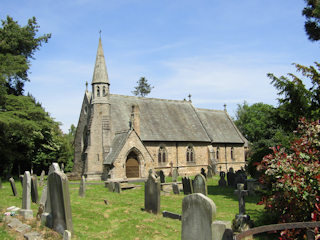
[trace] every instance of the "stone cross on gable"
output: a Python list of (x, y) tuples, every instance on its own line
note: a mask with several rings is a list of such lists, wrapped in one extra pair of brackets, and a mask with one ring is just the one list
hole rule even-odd
[(238, 195), (239, 207), (239, 215), (245, 215), (245, 201), (244, 197), (247, 196), (248, 196), (248, 190), (244, 190), (244, 184), (237, 184), (237, 190), (234, 191), (234, 194)]

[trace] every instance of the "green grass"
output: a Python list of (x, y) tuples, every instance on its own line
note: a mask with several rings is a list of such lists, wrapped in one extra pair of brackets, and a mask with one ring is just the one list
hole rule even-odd
[[(79, 185), (69, 184), (74, 232), (73, 239), (131, 239), (135, 240), (150, 239), (181, 239), (181, 223), (180, 221), (162, 217), (162, 214), (156, 215), (145, 212), (140, 209), (144, 207), (144, 187), (124, 191), (120, 194), (110, 192), (102, 185), (87, 185), (86, 190), (86, 195), (83, 199), (78, 196)], [(231, 221), (238, 212), (238, 205), (237, 196), (233, 194), (234, 189), (230, 188), (218, 188), (218, 175), (212, 179), (208, 179), (208, 197), (212, 199), (215, 203), (217, 208), (217, 220)], [(13, 205), (21, 207), (21, 195), (22, 191), (20, 182), (16, 181), (19, 197), (13, 197), (10, 185), (8, 182), (3, 183), (3, 189), (0, 189), (0, 209), (3, 214), (6, 208)], [(168, 194), (161, 195), (161, 212), (164, 210), (181, 214), (183, 194), (177, 195)], [(262, 213), (263, 207), (256, 204), (259, 198), (250, 196), (246, 198), (246, 206), (247, 212), (253, 220), (257, 219)], [(32, 208), (35, 216), (37, 212), (37, 205), (32, 202)], [(0, 229), (0, 239), (6, 239), (1, 234), (6, 234), (4, 229)], [(104, 204), (104, 199), (108, 201), (108, 205)], [(41, 195), (41, 189), (39, 189), (39, 195)]]

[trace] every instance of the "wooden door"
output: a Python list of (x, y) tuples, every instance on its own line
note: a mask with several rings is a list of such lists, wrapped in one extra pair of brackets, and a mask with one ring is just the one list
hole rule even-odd
[(126, 177), (129, 178), (139, 178), (139, 164), (137, 159), (133, 158), (128, 158), (127, 162), (126, 163)]

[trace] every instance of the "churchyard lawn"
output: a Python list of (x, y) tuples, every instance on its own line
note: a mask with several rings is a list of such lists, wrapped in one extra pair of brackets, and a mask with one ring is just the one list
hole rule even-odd
[[(155, 215), (141, 210), (144, 206), (144, 184), (139, 184), (143, 187), (124, 191), (119, 194), (110, 192), (104, 185), (86, 185), (85, 197), (79, 197), (79, 184), (69, 184), (74, 232), (72, 239), (132, 239), (136, 240), (149, 239), (181, 239), (181, 223), (180, 221), (162, 217), (162, 214)], [(213, 179), (209, 179), (207, 183), (208, 187), (208, 197), (212, 199), (217, 207), (217, 220), (231, 221), (238, 212), (238, 200), (233, 188), (219, 188), (218, 183), (219, 176), (215, 176)], [(16, 185), (18, 193), (17, 197), (13, 196), (9, 182), (4, 182), (3, 187), (0, 191), (0, 209), (1, 213), (0, 222), (0, 239), (14, 239), (16, 235), (7, 228), (3, 227), (2, 217), (7, 207), (14, 206), (21, 207), (22, 200), (22, 188), (20, 182), (16, 180)], [(181, 214), (182, 206), (183, 192), (181, 191), (179, 195), (165, 193), (161, 192), (161, 200), (160, 207), (161, 211), (168, 211)], [(253, 220), (257, 219), (262, 213), (263, 207), (256, 204), (259, 200), (258, 197), (248, 196), (246, 199), (246, 213), (250, 215)], [(35, 219), (29, 221), (30, 225), (43, 233), (47, 239), (53, 239), (62, 238), (55, 232), (39, 225)], [(32, 202), (31, 207), (35, 217), (38, 210), (38, 206)], [(39, 189), (39, 196), (41, 196), (42, 186)], [(182, 181), (181, 177), (177, 180)]]

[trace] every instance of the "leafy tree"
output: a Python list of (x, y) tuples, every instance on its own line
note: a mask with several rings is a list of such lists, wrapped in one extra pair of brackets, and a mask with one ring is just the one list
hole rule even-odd
[(276, 119), (277, 109), (270, 105), (262, 103), (256, 103), (250, 106), (245, 101), (243, 104), (238, 106), (236, 113), (236, 118), (235, 123), (241, 132), (246, 138), (250, 142), (249, 147), (248, 166), (248, 170), (251, 176), (258, 177), (258, 173), (256, 170), (256, 164), (260, 162), (264, 156), (271, 153), (270, 147), (280, 144), (283, 145), (287, 145), (289, 140), (288, 139), (287, 134), (285, 134), (282, 128), (277, 124)]
[(307, 6), (303, 9), (302, 14), (306, 17), (307, 21), (305, 23), (305, 30), (308, 36), (309, 40), (313, 41), (317, 41), (320, 40), (320, 1), (316, 0), (304, 0), (307, 4)]
[(154, 86), (151, 86), (148, 82), (148, 81), (145, 77), (141, 77), (137, 83), (138, 85), (136, 86), (134, 91), (131, 92), (136, 96), (139, 96), (144, 97), (150, 93), (153, 87)]
[(29, 81), (28, 72), (31, 64), (29, 59), (34, 59), (34, 52), (39, 49), (43, 42), (46, 43), (51, 36), (51, 34), (46, 34), (40, 37), (36, 37), (39, 27), (35, 17), (28, 20), (28, 24), (26, 26), (22, 27), (15, 21), (11, 17), (7, 16), (6, 20), (2, 20), (2, 26), (0, 29), (0, 79), (1, 94), (6, 88), (7, 94), (22, 95), (23, 93), (24, 82)]
[[(279, 90), (278, 95), (282, 96), (278, 99), (279, 103), (278, 112), (277, 116), (278, 116), (277, 122), (288, 132), (291, 132), (297, 128), (299, 119), (303, 117), (314, 120), (320, 118), (320, 64), (315, 61), (315, 67), (313, 66), (308, 67), (298, 64), (294, 64), (298, 72), (301, 72), (302, 78), (295, 75), (291, 73), (288, 74), (289, 78), (285, 76), (277, 77), (269, 73), (268, 76), (272, 81), (272, 84)], [(309, 81), (311, 86), (310, 88), (307, 88), (304, 82), (306, 82)]]
[[(319, 221), (320, 195), (320, 121), (310, 122), (302, 119), (298, 127), (295, 140), (291, 142), (290, 150), (278, 146), (273, 148), (273, 153), (265, 156), (259, 168), (265, 171), (260, 180), (267, 190), (264, 192), (261, 204), (265, 204), (266, 215), (271, 216), (273, 223), (292, 222)], [(304, 239), (301, 229), (296, 230), (286, 230), (281, 233), (281, 239)]]
[(58, 161), (60, 163), (64, 163), (65, 167), (65, 172), (69, 172), (72, 170), (74, 162), (74, 140), (76, 129), (76, 127), (72, 124), (69, 130), (68, 134), (63, 134), (61, 139), (62, 141), (60, 155)]

